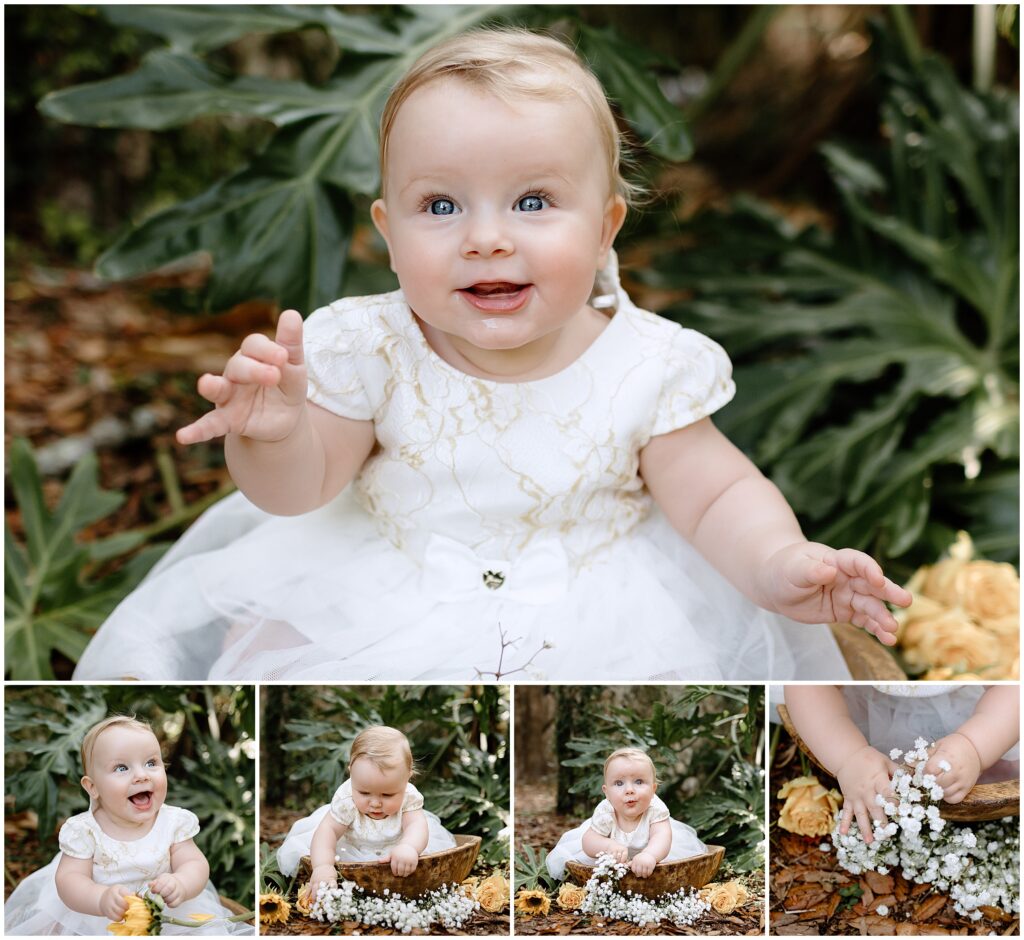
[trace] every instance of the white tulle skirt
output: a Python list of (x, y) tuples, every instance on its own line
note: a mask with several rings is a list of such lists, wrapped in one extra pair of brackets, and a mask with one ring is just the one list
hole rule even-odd
[[(546, 862), (549, 873), (556, 879), (560, 880), (564, 878), (566, 861), (576, 861), (592, 865), (597, 864), (597, 859), (590, 856), (584, 851), (582, 843), (584, 833), (590, 828), (590, 819), (579, 826), (563, 834), (554, 848), (547, 855)], [(668, 862), (689, 858), (706, 853), (706, 847), (692, 827), (674, 819), (670, 819), (672, 838), (669, 854), (661, 861)], [(632, 858), (641, 852), (645, 846), (629, 846), (629, 857)]]
[[(986, 688), (979, 684), (965, 684), (957, 686), (944, 686), (939, 694), (913, 696), (893, 695), (868, 685), (843, 686), (842, 691), (852, 718), (873, 747), (886, 754), (895, 747), (905, 752), (919, 736), (931, 743), (953, 732), (971, 716)], [(1015, 746), (1002, 757), (1004, 762), (1019, 761), (1019, 746)], [(1001, 773), (1009, 772), (1004, 766)]]
[(557, 597), (540, 604), (502, 598), (501, 591), (475, 590), (467, 600), (445, 600), (420, 563), (378, 534), (373, 521), (347, 490), (326, 507), (298, 517), (275, 517), (260, 511), (238, 493), (226, 498), (202, 516), (97, 632), (75, 671), (75, 679), (205, 680), (469, 680), (508, 676), (569, 681), (848, 679), (849, 672), (828, 627), (798, 624), (755, 606), (721, 577), (657, 512), (606, 549)]
[[(312, 838), (320, 822), (330, 809), (330, 805), (326, 803), (309, 816), (296, 820), (277, 853), (279, 869), (286, 875), (292, 876), (298, 868), (301, 858), (309, 855)], [(351, 839), (349, 831), (338, 842), (336, 848), (337, 860), (343, 862), (368, 861), (381, 861), (388, 853), (391, 845), (359, 843)], [(439, 818), (432, 812), (423, 810), (428, 826), (428, 843), (421, 855), (443, 851), (456, 845), (455, 839), (444, 827)]]
[[(16, 888), (4, 904), (4, 927), (6, 935), (45, 936), (90, 936), (109, 937), (106, 927), (110, 922), (104, 917), (81, 914), (68, 908), (57, 894), (55, 877), (60, 858), (59, 853), (49, 864), (26, 877)], [(198, 896), (166, 911), (171, 917), (187, 920), (190, 914), (212, 914), (216, 919), (195, 928), (164, 925), (160, 935), (254, 935), (255, 927), (245, 923), (228, 923), (223, 919), (232, 916), (232, 912), (222, 905), (212, 883), (208, 883)], [(146, 885), (128, 885), (139, 893)]]

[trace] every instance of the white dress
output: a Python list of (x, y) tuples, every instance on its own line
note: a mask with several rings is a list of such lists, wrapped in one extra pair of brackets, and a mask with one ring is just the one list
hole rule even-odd
[[(309, 856), (312, 838), (320, 822), (328, 812), (336, 822), (348, 827), (336, 845), (336, 859), (342, 862), (383, 860), (402, 837), (402, 813), (423, 809), (423, 798), (417, 789), (409, 782), (399, 813), (377, 820), (360, 813), (355, 806), (351, 793), (351, 782), (347, 779), (335, 793), (331, 803), (320, 807), (310, 815), (296, 821), (278, 851), (278, 863), (281, 871), (290, 877), (296, 871), (303, 856)], [(428, 826), (428, 843), (421, 855), (442, 851), (455, 846), (455, 839), (443, 826), (437, 816), (429, 811), (423, 810)]]
[[(979, 700), (988, 687), (978, 684), (946, 684), (929, 682), (841, 686), (852, 719), (873, 747), (887, 754), (893, 747), (905, 751), (912, 747), (916, 738), (923, 737), (930, 743), (953, 732), (972, 716)], [(1019, 747), (1015, 746), (1002, 757), (1007, 761), (1019, 761)]]
[(671, 818), (668, 808), (656, 794), (634, 830), (626, 831), (619, 826), (611, 803), (606, 798), (597, 806), (590, 820), (565, 833), (546, 858), (547, 869), (554, 878), (561, 880), (564, 876), (566, 862), (572, 860), (596, 865), (597, 859), (590, 856), (584, 851), (582, 843), (584, 833), (590, 829), (628, 847), (630, 860), (641, 852), (649, 842), (651, 824), (667, 819), (670, 823), (672, 835), (671, 846), (668, 855), (661, 861), (675, 861), (703, 854), (707, 849), (691, 826)]
[[(138, 894), (157, 876), (171, 871), (170, 851), (173, 844), (191, 839), (200, 831), (197, 817), (191, 811), (165, 804), (161, 808), (150, 831), (138, 840), (122, 841), (105, 834), (90, 810), (68, 819), (61, 828), (58, 838), (61, 851), (48, 865), (25, 878), (7, 900), (3, 909), (6, 935), (50, 936), (54, 935), (109, 936), (106, 929), (110, 922), (104, 917), (78, 913), (68, 908), (58, 896), (55, 877), (62, 853), (77, 859), (93, 858), (93, 880), (100, 885), (124, 885)], [(254, 927), (245, 923), (226, 923), (222, 918), (232, 917), (232, 912), (222, 906), (214, 886), (209, 881), (198, 896), (166, 911), (170, 916), (185, 920), (193, 913), (213, 914), (217, 918), (197, 928), (166, 925), (160, 934), (254, 935)]]
[(373, 421), (378, 445), (352, 484), (328, 505), (305, 515), (275, 518), (234, 493), (202, 516), (100, 628), (76, 668), (75, 679), (134, 678), (150, 680), (471, 680), (509, 675), (577, 681), (847, 679), (850, 674), (827, 627), (797, 624), (749, 602), (670, 527), (638, 475), (639, 453), (651, 438), (699, 421), (729, 401), (734, 393), (729, 360), (713, 340), (636, 307), (618, 286), (610, 323), (580, 358), (558, 374), (530, 382), (502, 383), (468, 376), (445, 362), (428, 346), (401, 292), (340, 300), (311, 314), (304, 329), (311, 401), (340, 416)]

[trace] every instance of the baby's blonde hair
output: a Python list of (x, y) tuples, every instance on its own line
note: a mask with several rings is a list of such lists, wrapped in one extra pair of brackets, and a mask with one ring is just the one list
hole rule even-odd
[(357, 735), (351, 746), (349, 760), (349, 772), (358, 758), (365, 757), (374, 763), (377, 768), (383, 771), (403, 766), (411, 778), (415, 775), (416, 771), (410, 745), (405, 735), (396, 729), (386, 726), (373, 726), (365, 729)]
[(96, 744), (102, 733), (112, 727), (123, 726), (153, 734), (151, 726), (146, 722), (131, 715), (112, 715), (93, 725), (86, 733), (82, 741), (80, 752), (84, 776), (89, 776), (89, 767)]
[(607, 776), (608, 767), (616, 758), (625, 758), (631, 760), (637, 760), (646, 761), (650, 767), (652, 776), (652, 783), (656, 786), (658, 782), (657, 772), (654, 764), (648, 753), (640, 748), (632, 747), (624, 747), (616, 750), (607, 757), (603, 769), (603, 776)]
[(602, 86), (573, 50), (555, 38), (518, 28), (504, 27), (470, 30), (434, 46), (422, 55), (392, 89), (381, 116), (379, 149), (382, 196), (385, 189), (389, 139), (399, 108), (416, 89), (441, 78), (456, 78), (507, 103), (517, 99), (561, 100), (574, 97), (585, 105), (593, 117), (607, 162), (612, 192), (623, 196), (628, 202), (641, 191), (622, 176), (622, 138)]

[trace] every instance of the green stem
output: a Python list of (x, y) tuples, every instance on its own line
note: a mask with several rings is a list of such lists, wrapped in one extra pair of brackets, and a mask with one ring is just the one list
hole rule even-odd
[(915, 70), (919, 70), (921, 60), (923, 55), (921, 45), (907, 7), (903, 5), (894, 5), (888, 8), (890, 15), (904, 51)]
[(144, 542), (169, 530), (175, 529), (191, 521), (212, 505), (235, 490), (235, 486), (229, 482), (225, 484), (195, 502), (185, 505), (180, 511), (174, 512), (146, 526), (135, 530), (142, 535)]
[(157, 451), (156, 458), (157, 467), (173, 514), (181, 513), (186, 506), (182, 493), (175, 466), (169, 448), (165, 445), (160, 445)]

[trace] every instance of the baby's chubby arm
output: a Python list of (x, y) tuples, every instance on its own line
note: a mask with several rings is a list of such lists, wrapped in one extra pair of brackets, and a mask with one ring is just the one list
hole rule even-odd
[(201, 893), (209, 878), (209, 864), (192, 839), (172, 844), (170, 852), (171, 872), (162, 874), (149, 883), (150, 890), (161, 897), (168, 906), (175, 907)]
[(839, 829), (845, 835), (853, 818), (857, 820), (863, 838), (868, 845), (873, 841), (872, 820), (883, 822), (886, 816), (876, 800), (877, 795), (891, 795), (891, 776), (897, 767), (894, 762), (871, 746), (853, 721), (841, 692), (836, 686), (786, 685), (785, 700), (793, 723), (807, 746), (823, 766), (836, 777), (845, 799)]
[(1018, 693), (1015, 687), (998, 686), (987, 689), (976, 706), (973, 715), (954, 732), (939, 740), (925, 767), (926, 771), (935, 775), (938, 783), (943, 787), (945, 800), (950, 803), (960, 803), (975, 784), (982, 771), (994, 765), (1019, 739), (1019, 716)]
[(601, 854), (611, 854), (617, 862), (624, 863), (628, 861), (628, 848), (617, 841), (593, 831), (589, 826), (582, 836), (582, 846), (587, 855), (595, 858)]
[(303, 348), (303, 323), (299, 312), (292, 310), (281, 313), (274, 341), (261, 334), (249, 334), (226, 364), (222, 375), (204, 374), (198, 381), (199, 393), (216, 407), (177, 432), (178, 443), (192, 444), (224, 436), (227, 462), (233, 479), (249, 499), (265, 511), (281, 515), (297, 515), (323, 506), (348, 484), (364, 463), (374, 444), (373, 422), (343, 418), (307, 402), (307, 376)]
[(757, 604), (803, 623), (850, 622), (865, 629), (887, 645), (895, 644), (897, 624), (884, 602), (906, 607), (913, 600), (907, 591), (886, 579), (880, 567), (870, 556), (852, 549), (837, 550), (805, 540), (793, 512), (778, 489), (706, 417), (688, 427), (652, 438), (640, 454), (640, 471), (646, 485), (675, 528), (697, 548), (731, 583)]
[(133, 892), (124, 885), (102, 886), (93, 881), (93, 860), (89, 858), (79, 859), (62, 853), (55, 877), (58, 896), (67, 907), (81, 914), (105, 917), (113, 923), (122, 920), (127, 910), (127, 903), (123, 898)]
[(347, 832), (348, 826), (338, 822), (328, 812), (323, 817), (317, 827), (312, 838), (310, 852), (312, 871), (310, 881), (310, 900), (315, 901), (320, 883), (326, 883), (332, 887), (337, 885), (337, 876), (335, 865), (337, 842)]
[(633, 873), (640, 877), (648, 877), (653, 871), (658, 862), (662, 861), (669, 853), (672, 838), (670, 821), (665, 819), (651, 824), (650, 829), (650, 836), (647, 846), (631, 860), (630, 867)]
[(399, 843), (392, 848), (389, 857), (391, 870), (396, 876), (403, 877), (413, 873), (418, 866), (419, 857), (428, 844), (429, 834), (426, 817), (422, 810), (411, 810), (402, 813), (402, 837)]

